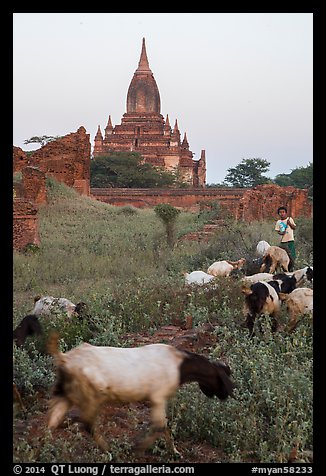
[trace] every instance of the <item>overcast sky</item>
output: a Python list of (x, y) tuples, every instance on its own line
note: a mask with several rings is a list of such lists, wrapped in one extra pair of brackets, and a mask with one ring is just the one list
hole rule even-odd
[(13, 21), (13, 144), (27, 150), (36, 149), (35, 145), (24, 145), (24, 141), (34, 136), (49, 135), (64, 135), (77, 130), (82, 124), (90, 135), (92, 145), (99, 124), (103, 133), (110, 113), (113, 125), (120, 124), (122, 115), (126, 112), (127, 91), (140, 57), (142, 38), (145, 37), (148, 60), (160, 92), (162, 115), (168, 114), (172, 126), (177, 118), (182, 138), (186, 131), (191, 152), (199, 159), (202, 148), (206, 150), (207, 183), (223, 182), (229, 168), (238, 165), (243, 158), (263, 158), (270, 162), (269, 178), (281, 173), (289, 173), (296, 167), (308, 165), (313, 159), (313, 13), (14, 13)]

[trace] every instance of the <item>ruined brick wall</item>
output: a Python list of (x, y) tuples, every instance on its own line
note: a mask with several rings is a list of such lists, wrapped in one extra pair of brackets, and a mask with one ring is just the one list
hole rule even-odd
[(140, 208), (153, 207), (158, 204), (163, 203), (167, 203), (179, 208), (191, 211), (199, 211), (202, 204), (210, 202), (219, 201), (224, 209), (235, 216), (239, 201), (243, 194), (243, 189), (207, 189), (147, 189), (109, 188), (107, 189), (91, 188), (91, 196), (96, 199), (110, 204), (119, 206), (130, 205)]
[(69, 186), (74, 188), (84, 195), (89, 195), (90, 191), (90, 168), (91, 146), (89, 136), (82, 125), (75, 133), (71, 133), (63, 137), (45, 145), (33, 153), (30, 159), (32, 165), (37, 167), (41, 170), (48, 176), (52, 176), (57, 180), (64, 183)]
[(272, 184), (265, 184), (245, 191), (245, 192), (240, 200), (236, 218), (241, 220), (248, 221), (261, 220), (266, 218), (275, 217), (279, 206), (286, 206), (289, 214), (295, 217), (300, 216), (304, 216), (308, 217), (312, 216), (312, 205), (309, 199), (307, 190), (295, 188), (291, 186), (287, 187), (282, 187)]
[(264, 185), (251, 189), (234, 188), (204, 189), (118, 189), (112, 188), (108, 189), (92, 188), (91, 195), (96, 199), (110, 204), (119, 206), (130, 205), (141, 208), (154, 206), (161, 203), (168, 203), (176, 207), (191, 211), (199, 211), (203, 203), (218, 202), (223, 210), (237, 219), (249, 222), (256, 220), (261, 220), (275, 217), (277, 209), (280, 205), (285, 205), (293, 216), (312, 216), (312, 206), (308, 198), (307, 190), (297, 189), (293, 187), (280, 187), (276, 185)]
[(46, 177), (44, 172), (35, 167), (27, 166), (22, 171), (22, 175), (23, 195), (26, 200), (39, 204), (42, 203), (46, 203), (47, 199), (46, 190)]
[(16, 198), (13, 204), (13, 246), (15, 250), (20, 250), (29, 244), (40, 245), (39, 231), (38, 230), (37, 207), (32, 203), (24, 199)]
[(13, 173), (19, 172), (25, 167), (30, 164), (30, 160), (26, 153), (19, 147), (13, 146)]
[(13, 226), (13, 245), (15, 250), (19, 250), (31, 243), (37, 245), (41, 244), (38, 231), (38, 213), (37, 204), (46, 203), (47, 199), (46, 192), (46, 182), (45, 173), (35, 167), (27, 166), (22, 169), (22, 182), (14, 182), (14, 203)]

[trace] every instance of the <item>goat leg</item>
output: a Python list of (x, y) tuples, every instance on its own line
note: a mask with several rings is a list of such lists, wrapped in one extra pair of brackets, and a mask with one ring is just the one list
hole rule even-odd
[(108, 452), (108, 444), (106, 441), (99, 433), (96, 426), (96, 421), (98, 413), (98, 409), (93, 409), (91, 405), (90, 406), (82, 408), (82, 419), (84, 423), (86, 431), (91, 435), (96, 443), (103, 452)]
[(64, 418), (66, 413), (69, 409), (71, 407), (71, 403), (67, 399), (63, 397), (54, 397), (50, 403), (50, 408), (48, 414), (48, 429), (52, 430), (56, 429), (62, 422)]
[(167, 427), (151, 427), (146, 437), (144, 438), (134, 446), (134, 451), (138, 453), (142, 453), (149, 447), (161, 436), (165, 437), (168, 449), (177, 457), (180, 458), (182, 457), (181, 453), (177, 450), (174, 444), (173, 438), (170, 431)]

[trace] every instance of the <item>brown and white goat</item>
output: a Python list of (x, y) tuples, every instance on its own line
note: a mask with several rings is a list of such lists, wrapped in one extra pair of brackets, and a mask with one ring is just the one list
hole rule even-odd
[(280, 267), (282, 271), (288, 272), (290, 263), (291, 263), (291, 259), (289, 255), (286, 250), (278, 246), (270, 246), (265, 253), (262, 259), (262, 264), (260, 268), (261, 273), (266, 271), (272, 274), (274, 273), (277, 267)]
[(298, 288), (294, 290), (289, 294), (280, 293), (280, 297), (285, 303), (289, 317), (289, 321), (285, 329), (290, 332), (290, 331), (294, 330), (297, 325), (298, 317), (305, 314), (313, 314), (313, 290), (309, 288)]
[(217, 261), (210, 265), (208, 269), (207, 268), (207, 273), (213, 276), (229, 276), (232, 271), (236, 269), (241, 269), (244, 265), (246, 261), (247, 260), (243, 258), (236, 261), (228, 261), (230, 260)]
[(169, 398), (173, 396), (181, 385), (188, 382), (198, 382), (200, 390), (209, 398), (216, 396), (223, 401), (233, 394), (234, 384), (230, 378), (230, 368), (221, 361), (211, 362), (205, 357), (164, 344), (153, 344), (135, 348), (100, 347), (84, 343), (66, 353), (58, 352), (58, 334), (51, 334), (48, 347), (50, 354), (54, 356), (57, 369), (57, 380), (55, 385), (48, 415), (48, 428), (54, 431), (62, 421), (67, 411), (74, 405), (80, 408), (81, 417), (90, 433), (103, 451), (107, 451), (107, 442), (97, 433), (95, 423), (98, 412), (105, 402), (128, 402), (149, 401), (151, 405), (151, 427), (149, 433), (138, 446), (137, 450), (146, 450), (163, 432), (170, 447), (177, 454), (170, 434), (167, 429), (166, 414), (166, 406)]

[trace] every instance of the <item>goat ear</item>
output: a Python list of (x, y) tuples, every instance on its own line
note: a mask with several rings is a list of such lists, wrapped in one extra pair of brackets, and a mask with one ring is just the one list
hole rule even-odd
[(39, 300), (42, 298), (40, 297), (42, 296), (38, 295), (34, 297), (34, 304)]
[(248, 295), (252, 294), (252, 290), (245, 284), (241, 286), (241, 291), (243, 294)]
[(219, 376), (224, 386), (227, 395), (225, 396), (233, 396), (233, 391), (235, 387), (234, 383), (230, 378), (225, 366), (220, 364), (221, 365), (217, 365), (218, 373)]

